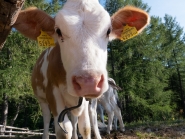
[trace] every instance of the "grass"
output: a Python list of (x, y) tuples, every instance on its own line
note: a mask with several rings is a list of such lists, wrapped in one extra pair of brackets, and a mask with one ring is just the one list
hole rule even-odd
[[(114, 131), (109, 135), (102, 136), (102, 139), (185, 139), (185, 120), (179, 119), (181, 120), (157, 121), (150, 121), (144, 122), (140, 121), (140, 122), (127, 123), (125, 124), (126, 128), (126, 131), (123, 133), (117, 132), (119, 131)], [(40, 136), (19, 137), (21, 136), (14, 138), (10, 138), (13, 139), (42, 139), (42, 137)], [(53, 137), (50, 137), (50, 139), (55, 139), (54, 135)], [(1, 139), (11, 139), (9, 138), (0, 138)]]
[(143, 121), (145, 122), (141, 121), (129, 123), (125, 123), (125, 125), (128, 129), (138, 127), (143, 127), (158, 126), (162, 126), (163, 125), (168, 126), (183, 125), (185, 124), (185, 120), (181, 119), (177, 119), (179, 120), (175, 120), (161, 121)]

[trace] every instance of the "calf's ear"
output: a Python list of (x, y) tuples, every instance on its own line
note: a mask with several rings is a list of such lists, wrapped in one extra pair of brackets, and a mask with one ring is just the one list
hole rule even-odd
[(150, 21), (150, 17), (149, 17), (148, 13), (141, 9), (131, 6), (126, 6), (126, 7), (119, 9), (116, 13), (112, 15), (111, 19), (112, 23), (112, 31), (110, 35), (110, 38), (115, 39), (120, 39), (121, 35), (123, 31), (123, 27), (127, 25), (131, 27), (135, 27), (138, 33), (142, 32), (143, 29), (148, 25)]
[(48, 14), (43, 11), (38, 9), (35, 7), (31, 7), (25, 10), (22, 10), (19, 14), (17, 19), (13, 26), (15, 28), (21, 33), (25, 36), (31, 39), (36, 40), (39, 35), (40, 35), (41, 31), (41, 30), (46, 32), (48, 35), (52, 36), (54, 33), (54, 26), (55, 22), (53, 18), (48, 15)]

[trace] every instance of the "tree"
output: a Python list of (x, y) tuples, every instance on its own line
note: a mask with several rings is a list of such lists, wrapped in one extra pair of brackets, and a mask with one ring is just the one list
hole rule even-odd
[[(33, 122), (30, 127), (34, 127), (33, 121), (37, 121), (40, 116), (40, 110), (36, 100), (35, 100), (33, 95), (30, 81), (32, 69), (34, 65), (36, 60), (40, 54), (43, 49), (39, 49), (37, 43), (25, 38), (21, 35), (14, 29), (9, 36), (6, 43), (4, 48), (0, 52), (0, 95), (1, 93), (0, 102), (1, 104), (7, 108), (2, 111), (0, 118), (2, 117), (1, 121), (5, 121), (8, 114), (8, 123), (14, 124), (13, 123), (17, 124), (15, 119), (19, 113), (22, 115), (18, 116), (22, 118), (19, 123), (20, 125), (25, 126), (29, 124), (29, 123), (25, 121)], [(43, 10), (52, 16), (54, 16), (56, 12), (62, 6), (65, 1), (63, 0), (50, 0), (52, 1), (39, 0), (35, 1), (31, 0), (26, 0), (24, 4), (23, 9), (31, 6), (35, 6)], [(26, 112), (21, 109), (28, 109), (32, 111)], [(12, 112), (4, 114), (3, 112), (7, 112), (10, 111)], [(30, 103), (34, 101), (34, 104)], [(4, 104), (10, 104), (8, 105), (3, 105)], [(16, 111), (13, 110), (16, 108)], [(4, 111), (7, 110), (9, 111)]]
[(10, 32), (12, 27), (11, 27), (15, 22), (20, 11), (24, 3), (24, 0), (7, 0), (5, 1), (1, 0), (0, 3), (1, 10), (0, 11), (0, 26), (1, 24), (0, 29), (0, 48), (1, 50), (4, 44), (6, 39)]
[[(175, 72), (174, 68), (167, 68), (169, 61), (174, 61), (173, 63), (177, 70), (177, 65), (181, 65), (179, 59), (184, 59), (183, 56), (184, 50), (182, 49), (184, 44), (182, 40), (182, 31), (178, 30), (178, 28), (170, 29), (166, 19), (164, 24), (161, 18), (155, 17), (151, 17), (151, 23), (145, 31), (140, 35), (132, 39), (125, 42), (116, 41), (112, 42), (109, 46), (109, 53), (108, 68), (110, 72), (110, 76), (114, 77), (121, 87), (124, 88), (124, 92), (120, 92), (120, 95), (122, 98), (124, 106), (123, 113), (125, 113), (125, 119), (129, 122), (136, 120), (146, 120), (150, 119), (155, 120), (166, 119), (171, 118), (172, 113), (176, 108), (176, 104), (174, 104), (172, 100), (173, 96), (173, 90), (169, 88), (169, 79), (171, 74)], [(143, 8), (147, 11), (151, 10), (149, 9), (147, 4), (143, 4), (142, 1), (136, 0), (126, 0), (121, 3), (109, 0), (108, 3), (106, 3), (111, 14), (115, 11), (115, 9), (127, 4), (131, 5), (135, 5), (138, 7)], [(168, 35), (171, 36), (176, 36), (175, 40), (169, 39)], [(175, 20), (171, 20), (171, 23), (176, 24)]]
[[(165, 15), (164, 20), (165, 23), (163, 24), (166, 26), (165, 35), (166, 40), (165, 41), (162, 45), (161, 48), (168, 52), (168, 56), (166, 59), (166, 66), (170, 71), (170, 77), (169, 83), (170, 81), (169, 87), (174, 91), (174, 95), (172, 99), (177, 102), (178, 102), (178, 109), (183, 109), (184, 112), (185, 112), (185, 103), (184, 90), (183, 86), (185, 78), (184, 73), (185, 64), (184, 63), (185, 58), (184, 54), (185, 50), (185, 46), (184, 39), (185, 35), (183, 32), (183, 28), (179, 26), (179, 25), (174, 18), (168, 15)], [(176, 86), (173, 85), (175, 84), (170, 84), (176, 82)], [(185, 113), (183, 113), (184, 115), (185, 118)], [(180, 103), (179, 101), (180, 99)]]
[(4, 125), (6, 125), (6, 123), (8, 104), (12, 101), (17, 102), (17, 106), (18, 105), (20, 101), (19, 102), (20, 97), (24, 98), (26, 96), (32, 96), (31, 82), (30, 81), (31, 71), (36, 60), (42, 49), (38, 49), (35, 42), (34, 42), (22, 37), (19, 33), (14, 31), (15, 32), (12, 32), (8, 38), (4, 48), (0, 53), (0, 92), (1, 96), (5, 96), (4, 97), (0, 97), (0, 101), (3, 105), (4, 110), (2, 110), (2, 119), (1, 120)]

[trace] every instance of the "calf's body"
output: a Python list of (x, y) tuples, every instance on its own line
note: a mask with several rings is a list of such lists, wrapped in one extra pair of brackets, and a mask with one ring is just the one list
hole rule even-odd
[[(41, 55), (37, 61), (32, 74), (32, 85), (34, 92), (34, 93), (37, 98), (39, 102), (41, 107), (44, 120), (44, 130), (43, 139), (47, 139), (49, 138), (48, 133), (49, 129), (49, 125), (51, 116), (51, 112), (53, 113), (54, 118), (56, 137), (68, 138), (66, 139), (71, 138), (72, 134), (72, 126), (66, 114), (64, 125), (68, 133), (69, 134), (64, 134), (57, 123), (59, 114), (63, 110), (67, 107), (71, 107), (77, 105), (79, 98), (70, 95), (65, 93), (66, 91), (66, 79), (65, 81), (66, 74), (61, 62), (59, 45), (56, 45), (56, 46), (45, 50)], [(78, 116), (78, 117), (83, 119), (81, 123), (83, 123), (81, 129), (79, 129), (83, 132), (79, 132), (84, 136), (82, 137), (90, 138), (90, 124), (88, 124), (88, 114), (84, 112), (88, 110), (86, 110), (88, 106), (88, 102), (84, 101), (83, 102), (82, 106), (72, 112), (73, 115)], [(83, 131), (84, 127), (87, 130)]]
[[(68, 107), (76, 106), (80, 97), (87, 98), (99, 98), (108, 88), (106, 64), (107, 60), (107, 45), (109, 40), (121, 38), (121, 35), (123, 31), (123, 26), (128, 25), (136, 28), (139, 33), (144, 29), (149, 22), (149, 15), (144, 11), (137, 8), (128, 6), (121, 9), (111, 17), (99, 3), (98, 0), (68, 0), (63, 7), (56, 15), (55, 19), (54, 19), (41, 10), (34, 7), (24, 10), (20, 12), (16, 22), (13, 26), (24, 35), (29, 38), (35, 40), (40, 35), (41, 31), (45, 32), (55, 40), (55, 47), (46, 49), (41, 55), (35, 65), (32, 76), (32, 84), (35, 96), (37, 97), (42, 110), (44, 121), (44, 130), (43, 139), (48, 139), (48, 132), (50, 116), (50, 110), (55, 117), (55, 130), (57, 139), (71, 139), (73, 129), (70, 121), (66, 115), (64, 119), (64, 126), (68, 133), (67, 135), (60, 129), (57, 123), (57, 120), (61, 111)], [(84, 139), (90, 139), (90, 123), (88, 113), (88, 102), (84, 100), (82, 104), (78, 109), (71, 111), (72, 114), (79, 117), (78, 123), (80, 132)]]

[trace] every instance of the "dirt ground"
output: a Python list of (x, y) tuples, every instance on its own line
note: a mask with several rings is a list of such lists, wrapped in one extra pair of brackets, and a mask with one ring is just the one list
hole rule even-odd
[[(112, 131), (110, 135), (106, 134), (106, 132), (101, 132), (102, 139), (185, 139), (185, 124), (183, 120), (182, 123), (175, 124), (171, 125), (167, 125), (163, 124), (154, 126), (133, 126), (127, 127), (126, 125), (126, 131), (123, 133), (122, 133), (118, 131)], [(41, 136), (32, 136), (28, 137), (22, 137), (10, 138), (13, 139), (42, 139)], [(50, 139), (57, 139), (53, 136), (51, 136)], [(92, 139), (96, 139), (95, 138), (92, 134)], [(10, 139), (8, 138), (0, 138), (1, 139)], [(78, 138), (81, 139), (83, 138)]]
[(141, 127), (133, 129), (132, 128), (128, 129), (123, 133), (114, 131), (109, 135), (104, 135), (103, 134), (102, 139), (185, 139), (185, 125), (181, 125), (179, 126), (165, 126), (155, 127), (157, 126), (152, 127), (148, 126), (149, 127)]

